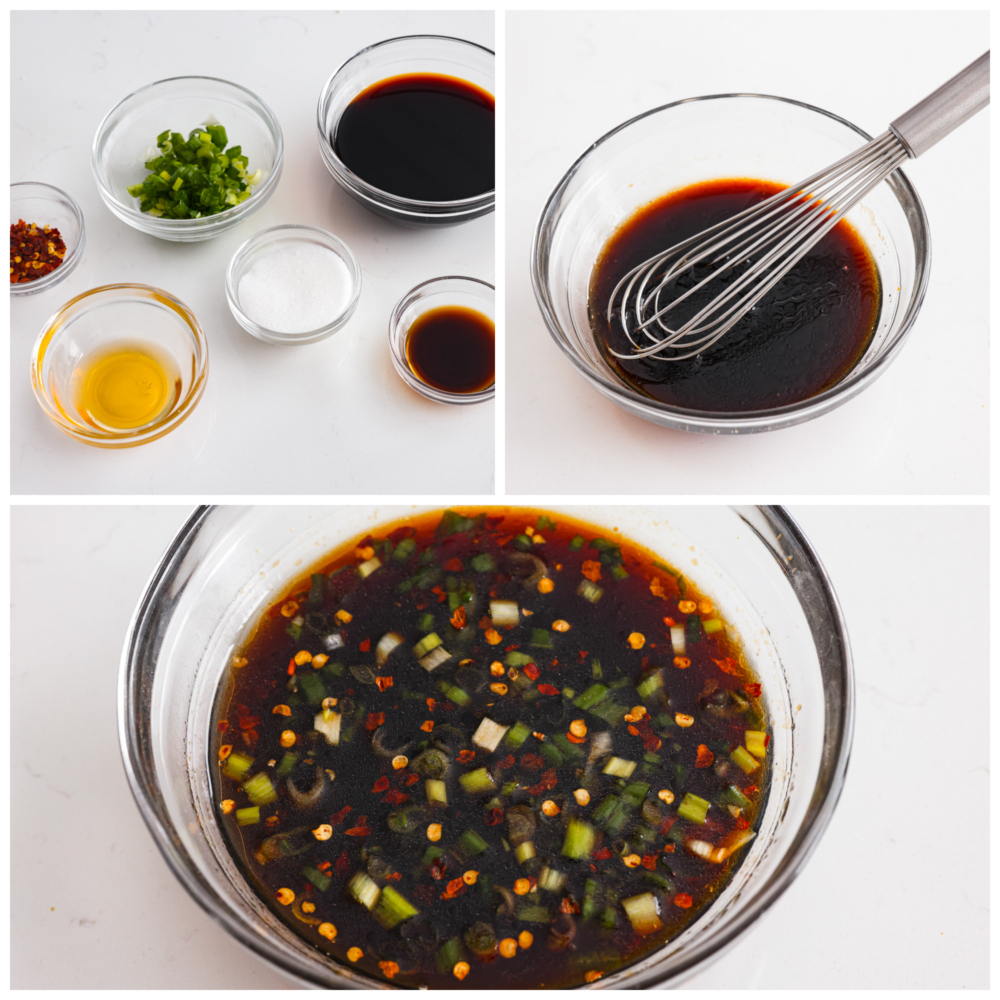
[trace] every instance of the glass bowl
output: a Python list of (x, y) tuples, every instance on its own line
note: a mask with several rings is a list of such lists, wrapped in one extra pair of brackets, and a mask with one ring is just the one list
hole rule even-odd
[[(91, 154), (92, 170), (102, 199), (115, 216), (139, 231), (170, 241), (194, 242), (210, 239), (233, 227), (258, 210), (272, 195), (280, 178), (283, 162), (283, 135), (273, 111), (253, 93), (239, 85), (211, 77), (189, 76), (162, 80), (146, 86), (125, 97), (103, 119), (94, 138)], [(127, 187), (142, 182), (149, 173), (144, 166), (149, 149), (156, 152), (156, 137), (167, 128), (185, 135), (213, 115), (226, 129), (231, 144), (239, 144), (249, 160), (250, 173), (262, 169), (262, 177), (247, 200), (216, 215), (184, 220), (160, 218), (138, 210), (139, 201), (128, 194)]]
[(416, 35), (389, 39), (363, 49), (340, 66), (325, 84), (318, 101), (317, 122), (319, 147), (325, 165), (339, 185), (366, 208), (386, 218), (411, 228), (459, 224), (494, 212), (496, 194), (492, 190), (470, 198), (445, 202), (420, 201), (395, 195), (372, 186), (352, 172), (337, 156), (330, 139), (345, 109), (355, 97), (370, 86), (389, 77), (413, 73), (435, 73), (465, 80), (491, 94), (495, 93), (495, 59), (493, 51), (467, 41), (446, 36)]
[(48, 226), (58, 229), (66, 248), (62, 264), (47, 275), (33, 281), (9, 285), (11, 295), (28, 295), (43, 291), (59, 283), (73, 271), (83, 256), (86, 243), (86, 234), (83, 214), (74, 199), (61, 190), (51, 185), (37, 182), (23, 182), (10, 184), (10, 221), (12, 226), (20, 220), (40, 226)]
[[(296, 936), (257, 898), (231, 857), (216, 822), (210, 782), (212, 709), (219, 680), (236, 650), (261, 613), (328, 552), (383, 523), (433, 508), (425, 506), (200, 507), (190, 516), (156, 567), (134, 612), (122, 655), (119, 682), (119, 733), (127, 776), (141, 814), (171, 870), (204, 910), (253, 953), (302, 983), (327, 988), (387, 988), (353, 968), (343, 967)], [(772, 786), (757, 837), (720, 897), (684, 932), (639, 963), (588, 986), (597, 989), (675, 984), (726, 950), (782, 895), (810, 857), (832, 816), (844, 782), (853, 731), (854, 679), (845, 624), (826, 572), (794, 521), (779, 507), (556, 506), (552, 508), (623, 535), (657, 552), (697, 583), (741, 634), (746, 654), (760, 675), (772, 723)]]
[(575, 162), (550, 196), (536, 227), (531, 254), (532, 284), (543, 318), (555, 342), (590, 386), (631, 414), (674, 429), (715, 433), (743, 433), (770, 430), (805, 422), (844, 403), (873, 382), (897, 356), (922, 305), (929, 275), (931, 239), (922, 203), (906, 176), (898, 169), (846, 216), (871, 251), (880, 273), (883, 295), (881, 314), (871, 344), (853, 370), (834, 387), (798, 403), (756, 411), (728, 414), (675, 407), (643, 396), (621, 381), (601, 356), (588, 321), (588, 290), (593, 266), (610, 235), (641, 206), (673, 190), (712, 178), (753, 177), (791, 185), (858, 148), (871, 137), (842, 118), (800, 102), (762, 95), (734, 94), (696, 98), (666, 105), (637, 116), (602, 137)]
[[(179, 426), (190, 415), (202, 397), (208, 373), (207, 341), (196, 317), (183, 302), (161, 289), (139, 284), (116, 284), (96, 287), (68, 301), (46, 322), (32, 350), (31, 381), (36, 398), (49, 419), (69, 436), (90, 445), (107, 448), (133, 447), (160, 438)], [(147, 424), (129, 429), (111, 429), (93, 424), (81, 416), (75, 399), (73, 376), (83, 361), (98, 351), (119, 343), (149, 348), (152, 352), (169, 360), (175, 376), (175, 397), (173, 403)], [(141, 337), (127, 335), (132, 330), (142, 330)]]
[[(243, 328), (262, 341), (278, 345), (298, 345), (315, 343), (331, 336), (348, 323), (356, 308), (360, 297), (362, 276), (360, 264), (351, 249), (334, 235), (321, 229), (304, 225), (288, 224), (266, 229), (254, 235), (239, 248), (231, 259), (226, 272), (225, 284), (227, 300), (234, 317)], [(248, 270), (258, 261), (280, 246), (315, 245), (333, 251), (346, 266), (350, 274), (351, 290), (347, 305), (337, 317), (318, 329), (299, 333), (280, 332), (267, 329), (254, 321), (242, 310), (239, 298), (240, 281)]]
[(428, 311), (446, 306), (463, 306), (485, 315), (495, 323), (495, 287), (474, 277), (448, 276), (429, 280), (417, 285), (403, 296), (394, 308), (389, 321), (389, 346), (394, 367), (404, 382), (412, 389), (432, 401), (460, 405), (478, 403), (493, 398), (495, 394), (495, 383), (478, 392), (466, 393), (449, 392), (428, 384), (416, 375), (407, 358), (406, 342), (409, 329), (418, 317)]

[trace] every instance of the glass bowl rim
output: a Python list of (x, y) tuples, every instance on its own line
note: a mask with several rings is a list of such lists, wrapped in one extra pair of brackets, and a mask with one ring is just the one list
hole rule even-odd
[[(230, 259), (225, 272), (225, 288), (227, 300), (234, 317), (245, 330), (264, 342), (280, 346), (294, 346), (311, 344), (324, 340), (342, 328), (353, 314), (359, 302), (362, 286), (362, 269), (357, 257), (347, 243), (333, 233), (319, 227), (296, 223), (284, 223), (258, 231), (239, 246)], [(239, 306), (238, 289), (234, 279), (236, 264), (257, 248), (253, 245), (269, 242), (265, 237), (281, 232), (316, 234), (337, 245), (350, 273), (352, 291), (348, 302), (343, 311), (331, 321), (316, 329), (297, 334), (274, 331), (255, 322)], [(301, 239), (293, 242), (314, 245), (312, 241)]]
[[(898, 168), (882, 183), (900, 187), (911, 201), (918, 225), (909, 229), (924, 241), (923, 267), (892, 345), (860, 374), (850, 372), (832, 387), (797, 403), (762, 410), (735, 412), (704, 411), (669, 405), (640, 394), (620, 381), (612, 380), (581, 362), (573, 348), (565, 343), (561, 327), (550, 304), (545, 271), (543, 267), (541, 237), (564, 191), (589, 158), (614, 136), (646, 118), (682, 105), (716, 100), (749, 98), (793, 105), (840, 123), (868, 142), (873, 137), (843, 117), (808, 103), (780, 96), (748, 92), (733, 92), (698, 96), (675, 101), (647, 110), (621, 123), (600, 137), (579, 156), (560, 179), (548, 197), (536, 223), (531, 244), (530, 274), (534, 295), (548, 332), (559, 348), (583, 377), (628, 409), (637, 406), (651, 415), (668, 416), (696, 431), (761, 430), (798, 423), (826, 412), (860, 392), (880, 376), (902, 347), (921, 309), (929, 281), (931, 254), (929, 222), (919, 195), (902, 169)], [(918, 265), (922, 260), (916, 250)]]
[(64, 279), (74, 269), (81, 258), (86, 244), (86, 231), (84, 215), (79, 205), (73, 197), (57, 186), (41, 181), (20, 181), (10, 183), (12, 201), (14, 196), (14, 188), (31, 186), (46, 188), (55, 193), (66, 201), (79, 226), (80, 236), (73, 246), (69, 248), (62, 264), (47, 275), (33, 282), (12, 284), (10, 288), (13, 295), (26, 295), (43, 291), (54, 286)]
[[(178, 232), (211, 228), (216, 220), (231, 220), (238, 212), (243, 213), (253, 198), (215, 214), (195, 219), (165, 219), (140, 212), (113, 193), (106, 183), (98, 152), (98, 148), (109, 119), (127, 102), (161, 85), (186, 81), (208, 81), (222, 84), (247, 95), (263, 109), (269, 129), (276, 141), (274, 161), (267, 177), (254, 194), (270, 193), (280, 177), (284, 148), (283, 134), (279, 121), (270, 106), (251, 90), (232, 81), (205, 75), (194, 74), (164, 78), (135, 89), (116, 103), (101, 120), (91, 145), (91, 169), (102, 199), (115, 202), (125, 214), (127, 223), (142, 231), (147, 231), (145, 227), (159, 228), (166, 232)], [(259, 198), (255, 207), (262, 205)]]
[(418, 216), (426, 210), (434, 210), (434, 214), (444, 214), (440, 210), (453, 210), (458, 214), (465, 210), (477, 209), (485, 202), (495, 198), (495, 188), (467, 198), (447, 201), (431, 201), (409, 198), (386, 191), (367, 182), (344, 164), (337, 154), (326, 133), (325, 127), (324, 106), (332, 91), (331, 86), (336, 77), (352, 62), (365, 54), (391, 44), (419, 40), (429, 40), (453, 42), (482, 50), (495, 58), (495, 51), (477, 43), (453, 36), (423, 33), (419, 34), (397, 36), (379, 41), (363, 48), (342, 62), (327, 79), (321, 91), (317, 106), (317, 127), (322, 145), (327, 155), (357, 190), (368, 199), (380, 205), (388, 203), (398, 210)]
[[(147, 443), (168, 433), (185, 421), (201, 399), (208, 374), (208, 352), (207, 339), (193, 311), (181, 300), (171, 293), (155, 286), (131, 282), (119, 282), (94, 287), (78, 294), (63, 304), (45, 322), (33, 345), (31, 353), (31, 383), (36, 399), (43, 411), (55, 425), (78, 440), (102, 446), (127, 446)], [(85, 299), (102, 292), (122, 291), (113, 298), (129, 298), (127, 292), (134, 289), (150, 292), (169, 300), (175, 306), (174, 310), (187, 325), (198, 347), (198, 366), (188, 391), (178, 406), (150, 425), (115, 432), (92, 430), (63, 417), (58, 407), (54, 406), (41, 378), (45, 355), (61, 332), (63, 316), (69, 308)]]
[[(141, 754), (142, 735), (138, 725), (142, 698), (140, 641), (159, 592), (180, 567), (173, 565), (192, 548), (198, 532), (217, 505), (196, 506), (170, 542), (150, 576), (132, 614), (120, 660), (117, 698), (119, 745), (127, 780), (139, 811), (168, 867), (202, 909), (254, 955), (299, 982), (322, 987), (327, 986), (281, 953), (266, 936), (256, 934), (215, 902), (213, 889), (201, 879), (196, 866), (186, 864), (187, 854), (180, 839), (173, 832), (169, 815), (156, 794), (157, 775)], [(805, 866), (825, 833), (842, 793), (852, 747), (855, 712), (855, 683), (852, 654), (844, 615), (831, 580), (811, 543), (791, 515), (781, 505), (754, 505), (756, 509), (801, 551), (814, 574), (834, 633), (827, 647), (839, 670), (843, 684), (841, 711), (829, 723), (826, 742), (833, 741), (837, 749), (826, 775), (826, 791), (812, 816), (807, 814), (800, 829), (784, 853), (781, 863), (741, 913), (707, 943), (699, 941), (669, 977), (679, 982), (714, 955), (724, 953), (782, 896)], [(396, 988), (372, 979), (358, 988)], [(824, 778), (822, 767), (811, 794), (813, 802)], [(577, 989), (602, 989), (610, 985), (599, 980)], [(637, 984), (643, 986), (663, 984), (665, 977)]]
[(409, 305), (420, 290), (440, 282), (451, 281), (467, 282), (486, 287), (493, 292), (495, 301), (495, 286), (484, 280), (464, 275), (444, 275), (425, 280), (412, 287), (397, 301), (390, 315), (388, 330), (390, 352), (395, 369), (407, 386), (431, 401), (448, 404), (461, 405), (483, 402), (495, 397), (496, 380), (487, 388), (474, 393), (452, 393), (427, 384), (417, 377), (410, 368), (405, 356), (405, 348), (400, 345), (405, 331), (399, 331), (399, 323), (404, 308)]

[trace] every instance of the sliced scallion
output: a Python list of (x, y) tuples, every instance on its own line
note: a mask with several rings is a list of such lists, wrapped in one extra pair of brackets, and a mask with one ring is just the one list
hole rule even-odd
[(678, 817), (700, 824), (705, 824), (710, 802), (689, 792), (685, 796), (677, 811)]

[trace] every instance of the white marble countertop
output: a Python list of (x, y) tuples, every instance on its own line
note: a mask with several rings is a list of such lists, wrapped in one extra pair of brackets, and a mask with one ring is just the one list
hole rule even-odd
[[(88, 246), (79, 267), (55, 288), (11, 302), (11, 491), (16, 494), (167, 494), (198, 495), (492, 493), (494, 488), (494, 402), (462, 407), (434, 404), (405, 387), (391, 363), (386, 332), (392, 307), (414, 285), (439, 275), (467, 275), (494, 283), (495, 215), (436, 231), (407, 230), (369, 213), (336, 185), (319, 156), (315, 120), (319, 92), (333, 70), (362, 47), (392, 36), (423, 33), (456, 35), (493, 48), (493, 12), (409, 12), (18, 12), (11, 17), (11, 180), (49, 182), (74, 196), (84, 213)], [(103, 116), (128, 93), (155, 80), (189, 74), (222, 77), (249, 88), (273, 108), (285, 135), (283, 177), (270, 201), (238, 227), (204, 243), (176, 244), (140, 233), (114, 217), (101, 201), (90, 168), (90, 145)], [(168, 290), (191, 307), (207, 334), (211, 367), (205, 396), (187, 423), (160, 440), (136, 449), (100, 450), (78, 443), (52, 426), (34, 399), (29, 380), (30, 350), (44, 323), (64, 302), (91, 287), (120, 281), (146, 283)], [(238, 246), (262, 229), (290, 222), (319, 226), (338, 235), (353, 249), (363, 267), (362, 296), (354, 317), (340, 333), (317, 345), (277, 348), (246, 334), (229, 312), (224, 289), (225, 267)], [(38, 73), (39, 57), (50, 71)]]
[[(696, 95), (745, 92), (787, 96), (828, 110), (874, 134), (989, 48), (989, 13), (981, 12), (765, 11), (508, 13), (506, 20), (507, 101), (505, 270), (508, 391), (505, 404), (507, 493), (512, 494), (717, 494), (734, 490), (771, 496), (851, 494), (984, 494), (988, 492), (989, 108), (983, 111), (906, 169), (924, 204), (930, 223), (933, 256), (928, 293), (906, 345), (884, 375), (846, 406), (806, 424), (766, 435), (714, 436), (670, 431), (630, 416), (586, 385), (545, 329), (531, 289), (528, 266), (533, 229), (547, 198), (571, 164), (601, 135), (642, 111)], [(544, 427), (545, 457), (524, 443), (537, 441)], [(588, 484), (581, 487), (580, 458), (587, 456)]]
[[(735, 948), (685, 984), (690, 988), (987, 988), (989, 984), (988, 899), (989, 820), (988, 513), (987, 507), (807, 507), (791, 508), (831, 574), (849, 625), (857, 676), (857, 727), (845, 790), (831, 824), (800, 878)], [(118, 747), (116, 692), (118, 662), (129, 619), (146, 579), (189, 509), (180, 507), (20, 507), (12, 508), (10, 885), (11, 895), (10, 985), (14, 988), (226, 988), (289, 988), (289, 983), (237, 944), (196, 905), (169, 871), (145, 828), (126, 784)]]

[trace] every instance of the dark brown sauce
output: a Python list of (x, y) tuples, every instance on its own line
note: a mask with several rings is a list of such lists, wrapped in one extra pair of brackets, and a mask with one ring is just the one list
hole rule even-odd
[[(642, 261), (780, 191), (783, 187), (766, 181), (740, 178), (711, 181), (684, 188), (646, 205), (616, 231), (603, 250), (591, 278), (589, 307), (591, 326), (602, 354), (623, 381), (642, 394), (671, 405), (709, 412), (745, 412), (792, 404), (821, 393), (843, 379), (862, 357), (876, 329), (882, 293), (876, 264), (858, 234), (843, 220), (746, 316), (718, 342), (688, 361), (673, 362), (654, 359), (620, 360), (609, 353), (608, 346), (623, 353), (633, 348), (617, 321), (609, 328), (606, 312), (609, 298), (620, 278)], [(692, 296), (692, 314), (717, 294), (717, 289), (702, 297)], [(686, 275), (677, 286), (689, 288), (697, 281)]]
[(349, 104), (338, 121), (332, 141), (337, 156), (355, 174), (373, 186), (394, 195), (420, 201), (435, 202), (455, 201), (483, 194), (495, 189), (494, 150), (495, 102), (493, 96), (464, 80), (433, 74), (409, 74), (388, 78), (366, 89)]
[(448, 306), (430, 310), (418, 316), (407, 332), (406, 345), (407, 362), (416, 376), (426, 384), (446, 392), (466, 394), (480, 392), (493, 384), (495, 379), (495, 324), (486, 316), (472, 309), (458, 306)]

